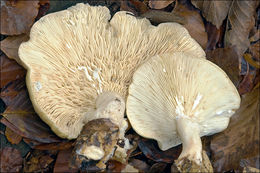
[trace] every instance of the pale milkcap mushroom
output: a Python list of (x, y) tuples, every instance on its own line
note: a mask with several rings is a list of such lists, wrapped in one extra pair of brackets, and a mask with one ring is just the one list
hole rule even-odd
[(160, 149), (165, 150), (178, 145), (182, 143), (183, 148), (178, 160), (180, 159), (187, 158), (197, 164), (201, 164), (202, 158), (202, 146), (200, 137), (207, 135), (211, 135), (222, 131), (227, 128), (229, 121), (235, 110), (239, 108), (240, 104), (240, 97), (235, 87), (223, 70), (216, 65), (205, 59), (200, 58), (186, 53), (178, 52), (178, 53), (159, 55), (153, 57), (137, 69), (133, 77), (133, 81), (129, 88), (129, 93), (126, 106), (127, 112), (127, 116), (134, 130), (141, 136), (157, 140)]
[[(94, 7), (81, 3), (66, 10), (46, 15), (34, 24), (30, 33), (30, 41), (22, 43), (19, 49), (19, 56), (24, 66), (27, 70), (27, 76), (26, 81), (31, 100), (36, 111), (39, 115), (51, 128), (59, 137), (70, 139), (74, 139), (78, 137), (84, 125), (92, 120), (104, 118), (108, 118), (121, 129), (119, 137), (124, 136), (125, 124), (124, 118), (125, 104), (125, 100), (129, 84), (132, 80), (132, 76), (137, 67), (151, 57), (157, 54), (182, 51), (193, 54), (204, 59), (205, 53), (195, 40), (191, 38), (186, 29), (177, 23), (166, 23), (155, 26), (151, 25), (147, 19), (138, 19), (124, 11), (118, 12), (110, 20), (110, 14), (108, 8), (99, 6)], [(104, 155), (103, 149), (98, 146), (85, 146), (83, 150), (79, 150), (80, 154), (95, 160), (101, 159)]]

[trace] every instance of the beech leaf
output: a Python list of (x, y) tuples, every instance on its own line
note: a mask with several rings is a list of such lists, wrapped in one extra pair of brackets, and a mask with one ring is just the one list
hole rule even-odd
[(215, 0), (217, 1), (201, 0), (191, 0), (192, 4), (196, 7), (201, 10), (202, 14), (206, 19), (208, 21), (215, 25), (218, 29), (221, 26), (228, 13), (230, 5), (232, 1), (221, 1)]
[(6, 55), (2, 54), (1, 56), (0, 54), (0, 70), (1, 68), (0, 75), (1, 78), (0, 83), (0, 88), (2, 88), (10, 82), (19, 79), (24, 78), (25, 74), (26, 74), (26, 70), (21, 66), (14, 60), (9, 59)]
[(156, 0), (149, 0), (149, 3), (148, 4), (150, 8), (155, 9), (162, 9), (166, 7), (175, 1), (176, 0), (158, 0), (160, 1)]
[(260, 156), (259, 155), (259, 117), (260, 101), (259, 88), (253, 89), (253, 91), (242, 96), (241, 106), (237, 111), (231, 118), (230, 123), (228, 127), (224, 132), (214, 135), (211, 144), (212, 155), (213, 163), (212, 163), (215, 171), (218, 172), (228, 171), (233, 169), (238, 170), (240, 166), (239, 166), (241, 159)]
[(230, 9), (228, 14), (228, 18), (226, 27), (226, 31), (224, 41), (225, 47), (232, 46), (236, 46), (238, 54), (239, 54), (241, 60), (243, 54), (248, 48), (250, 44), (249, 39), (249, 35), (250, 31), (254, 25), (255, 21), (253, 16), (257, 7), (259, 3), (259, 1), (245, 1), (233, 0), (231, 4)]
[(228, 47), (226, 48), (218, 48), (212, 51), (208, 51), (207, 54), (207, 59), (218, 65), (221, 69), (225, 71), (235, 86), (238, 86), (240, 80), (239, 75), (240, 77), (239, 62), (239, 58), (237, 54), (235, 49), (232, 47)]
[(172, 12), (176, 15), (184, 18), (185, 22), (185, 23), (183, 26), (188, 30), (191, 37), (195, 39), (201, 46), (205, 51), (206, 48), (208, 39), (207, 34), (205, 31), (205, 28), (204, 23), (200, 14), (197, 10), (189, 8), (187, 5), (187, 4), (178, 3)]
[(1, 114), (5, 117), (1, 119), (1, 122), (18, 134), (24, 137), (28, 138), (44, 143), (61, 142), (62, 140), (53, 133), (49, 127), (49, 126), (44, 123), (35, 112), (31, 102), (26, 88), (24, 79), (19, 79), (14, 81), (13, 81), (8, 84), (1, 91), (1, 97), (7, 106), (6, 110)]
[(20, 64), (21, 64), (20, 57), (19, 59), (18, 53), (18, 49), (21, 43), (27, 41), (29, 39), (28, 35), (24, 34), (17, 36), (10, 36), (6, 38), (2, 41), (0, 42), (1, 46), (1, 50), (11, 59), (17, 60), (16, 61)]
[(21, 170), (22, 166), (22, 160), (23, 162), (20, 151), (14, 148), (8, 147), (4, 147), (6, 148), (1, 149), (0, 156), (0, 162), (1, 160), (0, 167), (0, 172), (19, 172)]
[(34, 21), (38, 13), (39, 7), (39, 1), (37, 0), (25, 0), (27, 1), (21, 0), (13, 1), (5, 0), (1, 0), (1, 34), (8, 35), (17, 35), (28, 32)]

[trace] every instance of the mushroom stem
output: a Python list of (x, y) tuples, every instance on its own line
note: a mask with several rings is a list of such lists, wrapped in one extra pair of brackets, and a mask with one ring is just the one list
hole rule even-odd
[(183, 146), (182, 152), (179, 157), (178, 160), (180, 160), (186, 158), (190, 160), (190, 161), (194, 161), (196, 164), (201, 165), (202, 161), (202, 145), (199, 133), (200, 133), (200, 130), (198, 124), (187, 118), (178, 118), (177, 120), (176, 118), (177, 127), (177, 131), (182, 141), (182, 148)]
[(103, 169), (107, 160), (113, 155), (115, 148), (118, 139), (124, 139), (124, 134), (128, 124), (126, 122), (124, 119), (125, 103), (124, 99), (119, 95), (115, 93), (110, 92), (106, 92), (98, 96), (96, 103), (96, 110), (92, 112), (88, 112), (88, 115), (92, 113), (92, 116), (85, 116), (88, 117), (92, 117), (92, 119), (85, 119), (86, 123), (76, 141), (74, 152), (73, 160), (79, 160), (79, 164), (75, 163), (78, 165), (81, 164), (83, 160), (87, 161), (94, 160), (99, 161), (97, 165), (99, 165), (98, 167)]

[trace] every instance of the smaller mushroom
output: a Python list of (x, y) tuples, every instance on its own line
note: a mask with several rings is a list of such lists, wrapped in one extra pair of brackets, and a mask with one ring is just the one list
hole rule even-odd
[(157, 55), (153, 57), (137, 69), (133, 77), (133, 81), (129, 88), (129, 94), (126, 105), (127, 109), (127, 116), (134, 130), (140, 135), (144, 137), (154, 139), (158, 142), (160, 149), (165, 150), (178, 145), (182, 143), (183, 149), (177, 161), (187, 159), (201, 166), (202, 158), (202, 145), (200, 137), (217, 133), (222, 131), (227, 128), (230, 118), (240, 106), (240, 97), (235, 87), (223, 70), (211, 62), (205, 59), (193, 57), (193, 55), (181, 52), (177, 52), (172, 54)]

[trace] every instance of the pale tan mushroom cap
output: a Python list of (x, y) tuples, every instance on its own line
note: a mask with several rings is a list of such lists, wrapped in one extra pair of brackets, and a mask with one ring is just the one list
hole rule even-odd
[(180, 137), (176, 131), (176, 118), (187, 118), (199, 124), (200, 132), (200, 136), (209, 135), (220, 132), (228, 126), (229, 120), (235, 110), (239, 108), (240, 102), (240, 97), (235, 87), (223, 70), (216, 65), (207, 60), (194, 57), (184, 53), (178, 53), (161, 55), (155, 56), (138, 68), (133, 77), (133, 81), (129, 88), (129, 94), (126, 105), (127, 112), (127, 116), (133, 128), (139, 135), (157, 140), (160, 148), (166, 150), (181, 143)]
[(33, 105), (36, 111), (40, 116), (52, 129), (56, 134), (62, 137), (71, 139), (77, 137), (84, 124), (85, 119), (89, 120), (96, 118), (86, 113), (96, 109), (96, 99), (99, 94), (108, 91), (119, 93), (122, 97), (126, 97), (128, 86), (132, 79), (133, 73), (138, 66), (151, 56), (162, 53), (169, 52), (184, 51), (200, 57), (205, 57), (205, 53), (195, 40), (192, 39), (185, 28), (178, 24), (174, 23), (168, 23), (162, 24), (156, 27), (151, 25), (147, 19), (138, 19), (124, 12), (117, 12), (110, 21), (109, 10), (105, 7), (98, 6), (94, 7), (81, 3), (66, 10), (50, 14), (43, 17), (33, 25), (30, 34), (30, 40), (19, 47), (19, 55), (23, 64), (28, 69), (27, 78), (27, 85)]

